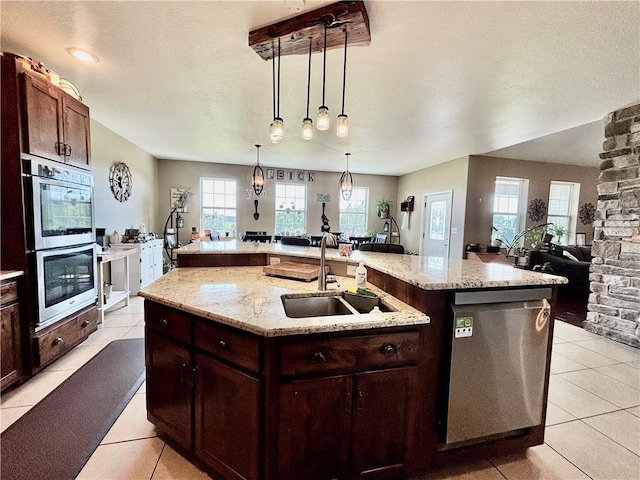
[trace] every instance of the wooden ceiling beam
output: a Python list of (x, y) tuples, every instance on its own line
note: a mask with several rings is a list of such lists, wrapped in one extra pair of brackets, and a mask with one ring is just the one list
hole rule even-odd
[(325, 23), (327, 27), (327, 49), (344, 46), (344, 29), (348, 34), (348, 44), (370, 45), (371, 40), (368, 15), (363, 1), (342, 1), (315, 10), (309, 11), (291, 18), (249, 32), (249, 45), (263, 60), (270, 60), (277, 52), (278, 39), (281, 39), (281, 56), (292, 55), (308, 55), (310, 37), (312, 40), (312, 52), (321, 52), (323, 48)]

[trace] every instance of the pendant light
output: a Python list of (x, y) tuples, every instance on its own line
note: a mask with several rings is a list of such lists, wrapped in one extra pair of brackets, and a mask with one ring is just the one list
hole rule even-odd
[(352, 175), (349, 171), (349, 167), (348, 165), (350, 153), (346, 153), (347, 164), (346, 169), (342, 174), (340, 178), (340, 183), (339, 183), (341, 195), (344, 200), (348, 200), (351, 198), (352, 190), (354, 185)]
[(347, 30), (345, 27), (344, 32), (344, 37), (345, 41), (344, 48), (343, 80), (342, 91), (342, 110), (341, 114), (337, 118), (337, 123), (336, 132), (337, 136), (342, 138), (348, 136), (348, 116), (344, 114), (345, 97), (346, 75), (347, 49)]
[(322, 95), (322, 105), (319, 107), (317, 115), (317, 129), (323, 131), (330, 129), (330, 120), (328, 107), (325, 106), (325, 93), (326, 71), (326, 55), (327, 33), (327, 26), (325, 23), (324, 30), (324, 36), (323, 59), (323, 72)]
[(256, 196), (260, 196), (263, 190), (265, 182), (265, 177), (264, 172), (262, 168), (259, 163), (259, 148), (262, 146), (257, 144), (255, 146), (257, 150), (256, 151), (257, 159), (256, 164), (253, 169), (252, 178), (252, 187), (254, 192)]
[(270, 126), (270, 143), (279, 144), (284, 135), (284, 126), (283, 121), (279, 114), (280, 86), (280, 63), (281, 43), (279, 38), (278, 40), (278, 56), (277, 89), (277, 104), (276, 102), (275, 57), (275, 52), (273, 58), (272, 75), (273, 95), (274, 115), (274, 119)]
[(307, 95), (306, 112), (306, 116), (303, 120), (302, 127), (302, 138), (305, 140), (311, 140), (313, 137), (313, 124), (311, 119), (309, 116), (310, 87), (311, 69), (312, 42), (312, 38), (310, 38), (309, 45), (308, 72)]

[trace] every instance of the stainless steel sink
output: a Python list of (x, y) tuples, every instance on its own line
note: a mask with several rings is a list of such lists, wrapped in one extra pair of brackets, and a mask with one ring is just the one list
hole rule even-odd
[[(286, 315), (291, 318), (296, 318), (358, 314), (368, 314), (369, 310), (363, 310), (361, 305), (353, 295), (346, 295), (340, 292), (336, 292), (328, 295), (307, 294), (289, 294), (281, 296), (282, 301)], [(389, 312), (394, 310), (378, 299), (377, 305), (382, 312)], [(371, 304), (367, 308), (374, 308)]]
[(315, 317), (320, 316), (347, 315), (357, 313), (348, 303), (344, 301), (340, 295), (324, 296), (294, 296), (282, 295), (282, 300), (286, 315), (292, 318)]

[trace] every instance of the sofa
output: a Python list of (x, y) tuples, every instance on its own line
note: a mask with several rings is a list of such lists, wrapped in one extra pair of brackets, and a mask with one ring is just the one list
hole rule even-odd
[(548, 262), (553, 271), (553, 273), (567, 278), (569, 283), (559, 286), (558, 291), (560, 295), (566, 296), (576, 299), (587, 299), (589, 295), (590, 291), (589, 271), (591, 262), (591, 246), (562, 246), (552, 244), (547, 252), (539, 251), (530, 251), (530, 263), (531, 267)]

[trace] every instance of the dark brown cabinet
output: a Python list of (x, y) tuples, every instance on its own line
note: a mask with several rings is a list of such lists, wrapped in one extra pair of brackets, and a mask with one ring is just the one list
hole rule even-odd
[(195, 454), (207, 464), (226, 478), (239, 479), (258, 479), (260, 410), (259, 408), (260, 384), (258, 379), (233, 367), (227, 365), (208, 355), (196, 354), (195, 412)]
[(21, 373), (20, 325), (20, 317), (17, 290), (17, 281), (3, 283), (0, 287), (0, 350), (1, 356), (0, 371), (0, 389), (4, 389), (19, 380)]
[(416, 366), (395, 369), (297, 381), (282, 386), (280, 396), (279, 470), (284, 478), (331, 479), (375, 479), (404, 478), (406, 473), (405, 460), (413, 444), (416, 409)]
[(41, 80), (24, 72), (21, 76), (23, 83), (23, 148), (24, 152), (86, 168), (90, 167), (90, 120), (88, 107), (45, 80)]
[(186, 449), (191, 449), (192, 429), (192, 365), (189, 347), (148, 329), (145, 335), (146, 339), (147, 403), (147, 413), (150, 420), (164, 431), (175, 441)]
[(399, 479), (415, 474), (420, 404), (418, 399), (417, 380), (424, 336), (421, 327), (363, 332), (275, 337), (263, 337), (146, 300), (145, 305), (148, 418), (167, 438), (192, 456), (217, 479)]

